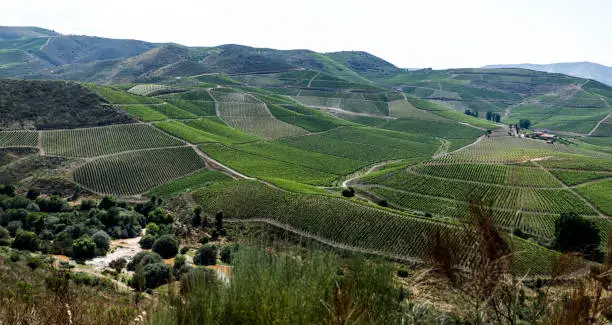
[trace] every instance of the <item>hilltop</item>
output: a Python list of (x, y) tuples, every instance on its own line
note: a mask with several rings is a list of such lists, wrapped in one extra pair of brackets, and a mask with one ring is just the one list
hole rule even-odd
[(156, 44), (133, 40), (124, 40), (72, 35), (63, 35), (43, 29), (26, 27), (4, 27), (0, 39), (0, 77), (64, 79), (102, 83), (149, 81), (180, 76), (217, 72), (232, 74), (278, 72), (301, 68), (318, 70), (334, 74), (355, 82), (369, 82), (360, 73), (369, 70), (381, 70), (396, 69), (393, 65), (381, 59), (363, 52), (319, 53), (308, 50), (277, 50), (229, 44), (212, 47), (187, 47), (175, 44)]
[(504, 64), (483, 66), (483, 68), (514, 68), (527, 69), (552, 73), (561, 73), (577, 77), (595, 80), (608, 85), (612, 87), (612, 67), (590, 62), (569, 62), (567, 63), (539, 64)]

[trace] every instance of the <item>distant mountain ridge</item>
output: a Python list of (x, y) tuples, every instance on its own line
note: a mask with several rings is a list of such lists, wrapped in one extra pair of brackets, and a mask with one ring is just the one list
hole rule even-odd
[(0, 78), (55, 79), (62, 79), (101, 83), (157, 82), (171, 78), (208, 73), (240, 74), (245, 73), (281, 72), (297, 69), (313, 69), (329, 73), (352, 82), (367, 84), (372, 82), (367, 78), (369, 74), (394, 73), (401, 70), (390, 63), (366, 52), (344, 52), (320, 53), (309, 50), (280, 50), (229, 44), (212, 47), (189, 47), (171, 43), (158, 44), (135, 40), (113, 39), (76, 35), (63, 35), (50, 30), (34, 27), (14, 27), (0, 26)]
[(520, 68), (552, 73), (560, 73), (582, 78), (591, 79), (596, 80), (605, 84), (612, 86), (612, 67), (590, 62), (570, 62), (566, 63), (540, 64), (511, 64), (489, 65), (482, 67), (485, 68)]

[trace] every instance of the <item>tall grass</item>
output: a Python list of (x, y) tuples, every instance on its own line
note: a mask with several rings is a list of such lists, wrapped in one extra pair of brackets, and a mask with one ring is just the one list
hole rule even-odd
[(343, 260), (334, 255), (317, 252), (309, 253), (305, 256), (279, 253), (275, 254), (251, 248), (240, 250), (234, 258), (235, 264), (230, 280), (226, 282), (218, 281), (215, 275), (201, 269), (190, 273), (180, 282), (180, 291), (171, 289), (150, 317), (151, 324), (390, 324), (399, 323), (400, 311), (400, 295), (393, 283), (393, 272), (390, 265), (382, 263), (373, 263), (363, 259)]

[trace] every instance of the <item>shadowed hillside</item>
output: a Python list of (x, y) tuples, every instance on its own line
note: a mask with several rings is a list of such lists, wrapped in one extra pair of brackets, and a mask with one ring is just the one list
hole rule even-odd
[(133, 122), (132, 118), (125, 113), (115, 109), (99, 96), (81, 85), (72, 82), (0, 80), (0, 129), (44, 129), (84, 127)]

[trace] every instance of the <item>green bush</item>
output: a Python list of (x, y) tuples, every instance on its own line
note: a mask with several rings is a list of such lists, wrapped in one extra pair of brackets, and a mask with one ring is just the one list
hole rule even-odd
[(152, 250), (157, 253), (164, 258), (171, 258), (177, 255), (178, 253), (180, 243), (178, 239), (174, 236), (170, 235), (162, 235), (157, 239), (153, 245)]
[(33, 256), (29, 256), (26, 261), (27, 266), (34, 270), (41, 266), (43, 264), (40, 258), (41, 257)]
[(0, 226), (0, 246), (10, 246), (11, 242), (11, 239), (9, 231), (5, 228)]
[(121, 258), (114, 260), (109, 263), (109, 267), (113, 269), (118, 273), (121, 272), (122, 269), (126, 267), (127, 263), (127, 260), (124, 258)]
[(171, 267), (163, 263), (152, 263), (140, 268), (139, 267), (130, 282), (131, 286), (137, 289), (146, 289), (144, 288), (152, 289), (164, 284), (169, 283), (172, 279), (172, 272)]
[(37, 235), (35, 233), (28, 231), (19, 231), (16, 236), (12, 244), (13, 248), (32, 251), (36, 251), (39, 246)]
[(98, 206), (98, 208), (104, 210), (108, 210), (113, 207), (117, 206), (117, 202), (115, 197), (109, 196), (105, 196), (101, 201)]
[(194, 260), (194, 264), (199, 265), (215, 265), (217, 257), (217, 247), (212, 244), (207, 244), (200, 247), (197, 251), (193, 259)]
[(143, 236), (139, 242), (140, 247), (143, 249), (151, 249), (156, 239), (157, 238), (153, 235), (147, 233), (145, 236)]
[(229, 245), (223, 246), (220, 250), (220, 259), (223, 263), (230, 264), (231, 264), (232, 260), (232, 256), (237, 252), (239, 248), (238, 244), (231, 244), (233, 245)]
[(130, 262), (128, 263), (127, 268), (128, 271), (135, 271), (137, 268), (147, 266), (145, 265), (156, 263), (162, 263), (163, 261), (162, 257), (158, 254), (154, 252), (143, 251), (136, 254)]
[(92, 238), (97, 248), (101, 253), (101, 255), (104, 255), (109, 250), (110, 246), (111, 239), (109, 235), (104, 231), (100, 230), (93, 235)]
[(73, 257), (78, 258), (91, 258), (95, 256), (96, 244), (92, 238), (87, 235), (84, 235), (79, 238), (73, 242), (72, 247), (72, 251)]

